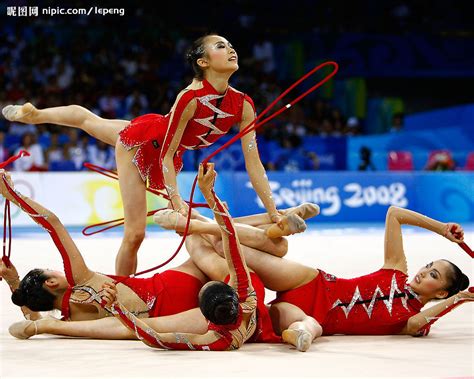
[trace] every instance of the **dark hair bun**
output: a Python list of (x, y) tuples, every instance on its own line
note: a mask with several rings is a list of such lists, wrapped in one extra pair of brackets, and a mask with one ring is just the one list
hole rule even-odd
[(459, 286), (459, 290), (462, 291), (469, 287), (469, 282), (470, 282), (468, 277), (463, 273), (462, 274), (460, 280)]
[(22, 305), (23, 307), (26, 303), (26, 298), (24, 292), (20, 289), (16, 289), (12, 294), (11, 299), (14, 304), (21, 307)]
[(233, 322), (234, 321), (236, 312), (235, 311), (232, 303), (230, 302), (227, 302), (217, 305), (214, 311), (214, 317), (217, 319), (221, 320), (224, 324), (228, 324)]

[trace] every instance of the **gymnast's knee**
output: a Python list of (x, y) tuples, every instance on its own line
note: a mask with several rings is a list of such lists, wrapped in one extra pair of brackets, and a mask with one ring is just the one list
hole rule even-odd
[(136, 246), (141, 244), (145, 237), (145, 231), (143, 230), (131, 230), (133, 231), (128, 231), (124, 233), (124, 242), (128, 243), (128, 244)]
[(287, 254), (288, 250), (288, 243), (287, 239), (283, 238), (280, 238), (280, 240), (276, 246), (274, 254), (279, 257), (283, 257)]

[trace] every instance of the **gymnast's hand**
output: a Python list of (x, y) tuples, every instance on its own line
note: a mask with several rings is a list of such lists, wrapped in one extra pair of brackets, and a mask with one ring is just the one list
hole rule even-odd
[(18, 273), (14, 265), (9, 260), (9, 265), (6, 264), (3, 259), (0, 259), (0, 279), (5, 279), (8, 284), (12, 287), (13, 290), (17, 288), (19, 284), (20, 281)]
[(117, 300), (117, 291), (115, 283), (111, 282), (105, 282), (102, 286), (102, 291), (101, 297), (102, 301), (101, 306), (104, 307), (109, 307), (114, 304)]
[(457, 296), (459, 296), (461, 299), (469, 301), (474, 301), (474, 287), (470, 287), (468, 290), (459, 292)]
[(448, 223), (446, 224), (445, 225), (445, 230), (444, 237), (445, 237), (449, 240), (456, 243), (462, 243), (464, 240), (464, 233), (463, 229), (459, 224), (455, 223)]
[(217, 174), (214, 168), (214, 163), (207, 163), (205, 169), (202, 163), (199, 165), (198, 178), (198, 184), (201, 191), (204, 195), (209, 194), (213, 188)]
[(270, 217), (272, 221), (272, 222), (276, 223), (282, 230), (284, 228), (283, 221), (283, 216), (282, 212), (277, 210), (277, 213), (271, 214)]
[(187, 216), (189, 211), (189, 206), (182, 199), (179, 195), (175, 195), (177, 196), (174, 196), (172, 201), (169, 201), (168, 205), (168, 209), (172, 209), (175, 210), (184, 216)]
[(11, 188), (15, 188), (13, 182), (11, 178), (11, 174), (7, 171), (3, 169), (0, 169), (0, 192), (4, 197), (8, 199), (12, 197), (11, 196), (3, 180), (3, 176), (5, 176), (7, 181)]

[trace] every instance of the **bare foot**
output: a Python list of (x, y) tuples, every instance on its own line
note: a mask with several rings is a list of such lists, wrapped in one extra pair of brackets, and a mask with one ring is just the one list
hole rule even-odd
[(284, 210), (284, 215), (296, 214), (305, 220), (316, 216), (320, 213), (320, 208), (317, 204), (311, 203), (303, 203), (301, 205)]
[(36, 115), (38, 110), (30, 103), (26, 103), (23, 105), (8, 105), (2, 109), (2, 113), (5, 118), (10, 121), (15, 122), (19, 122), (31, 124), (35, 124)]
[(313, 338), (310, 332), (304, 329), (287, 329), (283, 331), (282, 336), (283, 341), (292, 345), (296, 347), (296, 349), (303, 352), (308, 350), (312, 343)]
[[(171, 209), (165, 209), (157, 212), (153, 217), (154, 222), (159, 225), (163, 228), (169, 230), (174, 230), (178, 232), (184, 232), (187, 220), (187, 218), (178, 212)], [(188, 233), (191, 233), (191, 223), (188, 230)]]
[(277, 238), (303, 232), (306, 230), (306, 224), (302, 218), (296, 214), (290, 214), (283, 217), (282, 221), (283, 225), (283, 229), (276, 224), (271, 225), (267, 230), (266, 233), (269, 238)]

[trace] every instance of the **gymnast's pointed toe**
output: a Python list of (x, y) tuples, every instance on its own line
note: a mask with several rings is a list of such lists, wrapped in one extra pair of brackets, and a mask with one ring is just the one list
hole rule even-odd
[(34, 123), (34, 116), (37, 110), (31, 103), (26, 103), (23, 105), (8, 105), (3, 108), (2, 111), (3, 116), (8, 120), (13, 122), (17, 121), (25, 123)]
[(10, 334), (14, 337), (18, 339), (28, 339), (34, 335), (37, 334), (37, 326), (35, 321), (29, 320), (22, 320), (24, 321), (17, 322), (11, 325), (8, 330)]
[(170, 209), (164, 209), (156, 212), (153, 218), (154, 222), (159, 225), (163, 228), (169, 230), (174, 230), (178, 232), (183, 232), (186, 226), (187, 218), (178, 212), (174, 210)]
[(307, 227), (305, 221), (301, 217), (296, 214), (289, 214), (284, 216), (282, 220), (282, 228), (277, 224), (272, 225), (271, 227), (267, 229), (266, 233), (269, 238), (279, 238), (284, 236), (288, 236), (293, 234), (300, 233), (305, 231)]
[(282, 336), (283, 341), (291, 344), (296, 347), (297, 350), (303, 352), (307, 351), (310, 347), (312, 343), (313, 338), (310, 332), (304, 329), (287, 329), (283, 331)]

